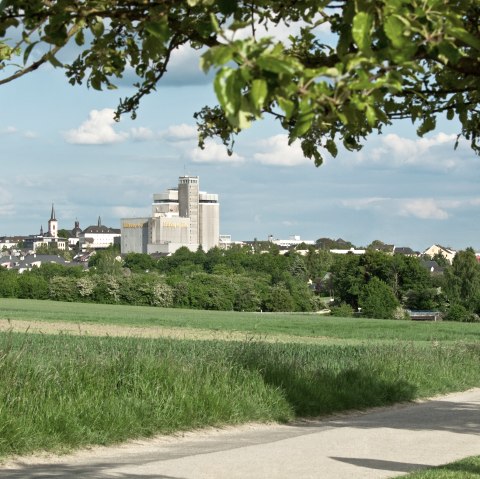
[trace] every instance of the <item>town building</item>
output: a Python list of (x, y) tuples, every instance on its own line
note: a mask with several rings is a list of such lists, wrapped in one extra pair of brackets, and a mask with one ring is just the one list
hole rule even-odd
[(178, 187), (169, 189), (162, 193), (153, 194), (152, 212), (150, 217), (136, 218), (122, 218), (121, 223), (121, 253), (171, 254), (181, 247), (186, 247), (192, 251), (196, 251), (200, 247), (205, 251), (219, 245), (219, 204), (218, 195), (200, 191), (199, 186), (199, 176), (180, 176), (178, 182)]
[(432, 258), (436, 255), (441, 254), (451, 265), (456, 254), (455, 250), (449, 247), (445, 247), (437, 244), (434, 244), (423, 252), (423, 254)]
[(308, 245), (313, 245), (316, 243), (312, 240), (302, 240), (299, 235), (290, 235), (288, 239), (274, 239), (272, 235), (269, 235), (268, 241), (282, 248), (289, 248), (303, 244)]
[(56, 215), (54, 205), (52, 204), (50, 219), (48, 221), (48, 231), (44, 234), (43, 225), (40, 228), (40, 233), (37, 235), (32, 235), (25, 238), (23, 242), (23, 248), (35, 251), (41, 246), (55, 247), (60, 250), (67, 250), (67, 240), (63, 238), (58, 237), (58, 220), (56, 219)]
[(120, 229), (111, 228), (101, 224), (101, 218), (98, 217), (97, 225), (88, 226), (85, 230), (78, 232), (78, 244), (81, 251), (101, 249), (105, 249), (119, 242), (121, 233)]

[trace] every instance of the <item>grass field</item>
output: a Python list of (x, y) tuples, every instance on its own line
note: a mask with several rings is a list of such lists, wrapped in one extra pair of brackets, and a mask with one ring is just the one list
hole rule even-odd
[(480, 478), (480, 456), (474, 456), (449, 464), (412, 473), (401, 477), (404, 479), (476, 479)]
[(329, 338), (360, 341), (365, 340), (443, 341), (455, 341), (480, 342), (480, 323), (390, 321), (369, 319), (328, 317), (314, 314), (256, 313), (248, 313), (217, 311), (206, 311), (79, 303), (71, 303), (3, 298), (0, 301), (0, 319), (32, 321), (63, 321), (78, 324), (109, 324), (123, 326), (188, 328), (230, 332), (237, 331), (252, 335), (278, 335), (317, 338)]
[[(132, 438), (209, 426), (250, 422), (287, 421), (296, 417), (319, 416), (334, 412), (379, 406), (480, 386), (480, 324), (422, 323), (329, 318), (303, 315), (271, 315), (175, 310), (133, 307), (0, 299), (0, 319), (31, 321), (63, 321), (75, 323), (190, 328), (249, 332), (252, 338), (242, 341), (153, 339), (16, 333), (0, 332), (0, 458), (40, 450), (61, 451), (93, 444), (110, 444)], [(264, 342), (262, 336), (319, 337), (319, 344)], [(321, 337), (337, 338), (334, 343), (322, 342)]]

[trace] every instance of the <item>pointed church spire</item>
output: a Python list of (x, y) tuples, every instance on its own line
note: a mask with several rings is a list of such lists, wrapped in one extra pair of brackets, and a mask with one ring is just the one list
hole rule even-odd
[(43, 229), (43, 225), (41, 225), (40, 232), (40, 236), (43, 236), (44, 234)]
[(54, 204), (52, 203), (51, 217), (50, 220), (56, 220), (55, 213)]

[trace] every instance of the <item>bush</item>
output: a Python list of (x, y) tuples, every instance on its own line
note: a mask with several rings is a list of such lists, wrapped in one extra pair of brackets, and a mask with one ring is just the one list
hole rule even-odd
[(76, 283), (76, 279), (72, 277), (55, 276), (49, 280), (49, 298), (56, 301), (62, 301), (73, 302), (79, 299), (78, 291)]
[(47, 299), (49, 296), (49, 285), (47, 280), (40, 276), (25, 272), (18, 276), (18, 298), (29, 299)]
[(11, 297), (13, 298), (18, 297), (18, 291), (19, 287), (18, 283), (19, 275), (16, 271), (9, 271), (0, 266), (0, 297)]
[(366, 317), (382, 319), (393, 319), (395, 311), (399, 304), (397, 299), (394, 294), (392, 289), (384, 282), (376, 277), (374, 277), (362, 288), (359, 299), (359, 304), (362, 310), (362, 314)]
[(342, 303), (337, 306), (335, 306), (331, 307), (331, 316), (340, 317), (353, 317), (354, 313), (352, 306), (346, 303)]
[(283, 312), (294, 311), (295, 303), (290, 293), (283, 283), (279, 283), (270, 288), (270, 292), (268, 296), (265, 301), (265, 310), (273, 312)]
[(448, 321), (469, 322), (478, 322), (478, 315), (474, 314), (469, 311), (462, 305), (458, 303), (455, 303), (450, 306), (447, 311), (444, 319)]

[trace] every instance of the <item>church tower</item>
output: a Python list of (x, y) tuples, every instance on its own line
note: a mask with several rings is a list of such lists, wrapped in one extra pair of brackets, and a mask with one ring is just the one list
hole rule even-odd
[(50, 237), (57, 238), (58, 236), (58, 222), (56, 219), (54, 205), (52, 204), (51, 216), (49, 221), (48, 222), (48, 233)]

